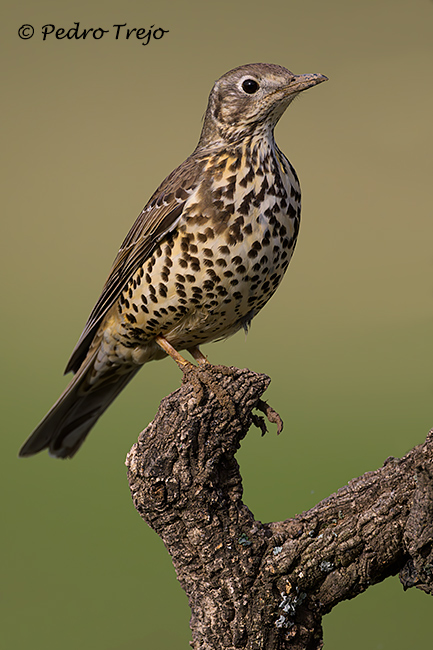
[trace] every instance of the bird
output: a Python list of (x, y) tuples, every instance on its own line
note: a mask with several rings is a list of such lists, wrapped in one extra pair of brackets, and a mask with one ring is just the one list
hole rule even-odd
[(276, 291), (291, 259), (298, 236), (301, 208), (300, 184), (294, 168), (275, 143), (274, 128), (289, 105), (302, 91), (328, 80), (326, 76), (317, 73), (296, 75), (281, 65), (257, 63), (239, 66), (220, 77), (211, 90), (198, 144), (192, 154), (161, 183), (139, 215), (122, 244), (100, 295), (68, 362), (65, 373), (72, 371), (75, 375), (60, 397), (20, 449), (20, 457), (31, 456), (45, 449), (56, 458), (72, 458), (104, 411), (145, 363), (170, 356), (183, 368), (190, 364), (179, 352), (187, 350), (200, 366), (209, 362), (199, 347), (211, 341), (224, 339), (242, 329), (247, 331), (253, 319)]

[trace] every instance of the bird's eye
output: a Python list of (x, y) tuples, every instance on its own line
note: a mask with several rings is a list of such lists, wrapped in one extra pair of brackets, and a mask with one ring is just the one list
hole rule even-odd
[(245, 92), (249, 94), (253, 94), (257, 92), (259, 88), (259, 85), (256, 80), (252, 79), (246, 79), (242, 84), (242, 88)]

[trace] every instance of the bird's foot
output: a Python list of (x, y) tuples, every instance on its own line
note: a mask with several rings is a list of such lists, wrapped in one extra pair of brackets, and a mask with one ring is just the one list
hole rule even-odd
[(175, 361), (184, 374), (183, 383), (191, 383), (199, 403), (202, 402), (204, 395), (203, 387), (205, 386), (214, 393), (221, 405), (233, 416), (237, 413), (233, 402), (227, 392), (222, 388), (218, 382), (217, 374), (229, 375), (234, 373), (231, 369), (225, 366), (215, 366), (209, 363), (205, 355), (203, 355), (197, 346), (189, 347), (188, 351), (199, 364), (196, 366), (182, 356), (161, 334), (155, 337), (156, 343)]
[(196, 366), (189, 364), (182, 368), (183, 376), (183, 383), (190, 383), (192, 386), (199, 404), (202, 402), (204, 395), (204, 387), (213, 392), (221, 406), (227, 410), (231, 416), (236, 416), (236, 411), (235, 404), (226, 390), (220, 385), (218, 375), (228, 375), (233, 374), (233, 370), (225, 366), (210, 364), (207, 360)]
[[(210, 364), (206, 356), (202, 354), (198, 346), (188, 347), (188, 351), (199, 364), (196, 366), (182, 356), (163, 336), (159, 335), (154, 339), (158, 344), (177, 364), (183, 373), (183, 383), (191, 383), (197, 398), (199, 405), (202, 401), (204, 396), (204, 386), (214, 393), (222, 407), (227, 409), (232, 417), (236, 414), (235, 404), (225, 389), (222, 388), (218, 380), (218, 374), (226, 376), (234, 375), (234, 369), (221, 365), (214, 365)], [(266, 416), (269, 422), (277, 424), (277, 434), (280, 434), (283, 429), (283, 421), (277, 412), (263, 400), (259, 400), (256, 407), (259, 410)], [(264, 418), (258, 415), (254, 414), (253, 419), (254, 424), (261, 430), (263, 435), (267, 432), (267, 428)]]
[[(266, 402), (260, 399), (259, 399), (256, 406), (256, 409), (261, 411), (265, 415), (269, 422), (277, 424), (277, 436), (281, 433), (283, 429), (283, 422), (279, 414)], [(267, 431), (266, 423), (263, 417), (253, 413), (253, 422), (257, 428), (261, 430), (263, 436)]]

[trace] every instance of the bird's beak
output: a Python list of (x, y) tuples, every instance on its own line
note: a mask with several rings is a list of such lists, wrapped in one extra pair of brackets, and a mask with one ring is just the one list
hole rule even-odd
[(311, 74), (296, 75), (286, 87), (287, 93), (289, 95), (293, 94), (298, 93), (323, 82), (328, 80), (327, 76), (317, 73), (309, 73)]

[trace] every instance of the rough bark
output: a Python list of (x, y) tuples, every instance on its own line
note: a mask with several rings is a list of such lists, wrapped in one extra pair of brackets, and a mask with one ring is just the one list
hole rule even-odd
[(197, 383), (200, 371), (187, 373), (182, 387), (163, 400), (154, 421), (143, 431), (127, 457), (128, 476), (134, 504), (140, 515), (160, 536), (172, 558), (180, 582), (188, 597), (191, 609), (192, 646), (195, 650), (258, 649), (316, 650), (322, 647), (322, 617), (340, 601), (354, 597), (372, 585), (398, 573), (405, 589), (415, 586), (431, 594), (433, 589), (433, 430), (429, 434), (425, 443), (416, 447), (401, 459), (389, 457), (382, 467), (353, 480), (310, 510), (286, 521), (267, 523), (258, 522), (242, 500), (242, 481), (235, 454), (253, 422), (263, 428), (263, 418), (252, 413), (254, 408), (265, 409), (261, 397), (271, 380), (267, 376), (233, 368), (229, 371), (217, 367), (206, 372), (206, 382)]

